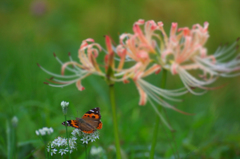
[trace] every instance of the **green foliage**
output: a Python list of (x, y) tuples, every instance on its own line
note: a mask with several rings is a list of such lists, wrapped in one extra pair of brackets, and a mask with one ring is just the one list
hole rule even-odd
[[(102, 116), (103, 127), (100, 131), (100, 139), (89, 146), (103, 147), (105, 154), (102, 158), (115, 158), (113, 127), (112, 117), (108, 91), (108, 86), (102, 78), (92, 76), (82, 80), (86, 90), (79, 92), (74, 85), (63, 88), (53, 88), (43, 84), (44, 79), (51, 78), (38, 68), (36, 62), (53, 72), (60, 73), (60, 66), (51, 54), (55, 52), (60, 59), (68, 61), (68, 52), (71, 52), (73, 58), (77, 60), (77, 51), (82, 40), (91, 37), (104, 46), (104, 40), (103, 35), (109, 34), (118, 43), (118, 35), (124, 32), (132, 32), (132, 24), (139, 19), (163, 21), (166, 29), (174, 22), (178, 22), (180, 27), (187, 26), (191, 27), (195, 23), (201, 24), (205, 21), (210, 22), (209, 31), (211, 36), (207, 44), (210, 52), (214, 51), (220, 43), (232, 42), (240, 35), (239, 29), (240, 1), (233, 0), (225, 1), (218, 1), (184, 0), (180, 1), (174, 0), (166, 1), (162, 0), (106, 1), (59, 1), (55, 0), (49, 1), (13, 1), (1, 0), (0, 5), (0, 113), (0, 158), (7, 158), (9, 153), (14, 153), (15, 158), (44, 158), (44, 149), (43, 145), (36, 135), (34, 131), (45, 126), (54, 128), (51, 141), (56, 137), (65, 135), (65, 128), (61, 124), (64, 120), (61, 110), (60, 102), (64, 100), (70, 102), (68, 119), (78, 117), (91, 108), (100, 107)], [(239, 152), (240, 146), (239, 93), (240, 95), (239, 77), (232, 79), (222, 79), (214, 85), (218, 86), (227, 83), (225, 87), (210, 92), (202, 96), (196, 96), (189, 94), (182, 97), (183, 102), (176, 104), (180, 110), (196, 114), (190, 117), (170, 110), (165, 110), (168, 120), (176, 131), (172, 133), (162, 124), (160, 128), (155, 153), (156, 158), (173, 158), (178, 153), (181, 158), (191, 159), (202, 158), (228, 158), (235, 159), (240, 158)], [(118, 126), (121, 146), (124, 155), (130, 159), (141, 158), (147, 158), (151, 142), (156, 114), (150, 105), (138, 106), (139, 95), (133, 83), (127, 84), (115, 83)], [(183, 85), (169, 74), (166, 88), (178, 88)], [(72, 153), (72, 158), (85, 158), (83, 145), (79, 145), (78, 150)], [(11, 120), (14, 115), (18, 118), (18, 124), (16, 128), (12, 129)], [(158, 86), (160, 77), (156, 76), (149, 79)], [(11, 136), (15, 134), (14, 141), (10, 141)], [(59, 154), (53, 158), (59, 158)]]

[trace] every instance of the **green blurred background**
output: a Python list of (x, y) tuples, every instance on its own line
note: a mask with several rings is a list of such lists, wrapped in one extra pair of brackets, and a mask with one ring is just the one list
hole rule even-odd
[[(103, 127), (100, 131), (100, 139), (91, 145), (103, 148), (106, 154), (99, 158), (115, 158), (113, 128), (108, 93), (108, 87), (104, 80), (94, 75), (83, 80), (86, 90), (79, 92), (74, 85), (63, 88), (53, 88), (43, 84), (44, 80), (50, 77), (37, 67), (36, 62), (55, 73), (60, 73), (60, 66), (53, 56), (54, 51), (62, 61), (68, 61), (68, 52), (71, 52), (73, 58), (77, 61), (77, 52), (82, 40), (92, 38), (105, 47), (103, 35), (110, 35), (117, 43), (119, 34), (126, 32), (132, 32), (132, 24), (139, 19), (162, 21), (167, 32), (168, 32), (172, 22), (178, 22), (179, 27), (190, 26), (196, 23), (202, 24), (207, 20), (210, 24), (209, 29), (210, 37), (207, 44), (208, 52), (214, 52), (220, 44), (231, 43), (240, 35), (240, 0), (168, 0), (134, 0), (130, 1), (124, 0), (115, 1), (107, 0), (74, 1), (44, 0), (25, 1), (11, 0), (0, 0), (0, 119), (0, 158), (7, 158), (9, 141), (9, 129), (16, 134), (16, 144), (17, 150), (14, 155), (18, 158), (23, 158), (28, 155), (28, 158), (44, 158), (44, 152), (43, 145), (36, 135), (34, 131), (45, 126), (54, 128), (54, 132), (49, 139), (53, 140), (56, 136), (65, 136), (64, 127), (60, 124), (64, 119), (59, 102), (64, 100), (70, 102), (69, 119), (80, 116), (91, 108), (100, 107), (102, 116)], [(240, 101), (239, 96), (240, 92), (239, 77), (228, 79), (220, 79), (213, 86), (217, 86), (227, 83), (225, 87), (217, 90), (211, 91), (201, 96), (196, 96), (189, 94), (182, 97), (183, 103), (175, 103), (181, 110), (196, 114), (192, 116), (188, 116), (166, 109), (168, 120), (176, 131), (173, 136), (165, 126), (161, 125), (156, 150), (156, 158), (173, 158), (176, 153), (171, 147), (174, 143), (181, 158), (208, 158), (235, 159), (240, 158)], [(143, 107), (138, 106), (139, 95), (132, 81), (130, 84), (125, 85), (121, 83), (116, 83), (116, 97), (121, 148), (127, 158), (147, 158), (149, 148), (151, 144), (154, 123), (156, 116), (152, 108), (149, 104)], [(182, 86), (179, 81), (170, 78), (167, 82), (167, 88), (178, 88)], [(84, 158), (84, 147), (79, 145), (79, 149), (72, 154), (73, 158)], [(14, 115), (18, 118), (17, 128), (11, 129), (11, 120)], [(155, 85), (159, 85), (160, 75), (151, 79)]]

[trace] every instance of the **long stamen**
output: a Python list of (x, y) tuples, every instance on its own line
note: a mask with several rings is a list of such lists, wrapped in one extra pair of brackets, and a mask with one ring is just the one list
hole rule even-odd
[(191, 93), (195, 95), (202, 95), (208, 91), (199, 92), (196, 92), (191, 89), (193, 88), (190, 88), (190, 86), (186, 81), (182, 75), (180, 73), (180, 78), (182, 81), (184, 85), (189, 91)]
[[(140, 83), (141, 83), (147, 87), (145, 88), (148, 88), (159, 95), (165, 97), (163, 98), (167, 98), (171, 100), (177, 101), (181, 101), (176, 99), (172, 98), (169, 98), (171, 96), (173, 97), (180, 96), (187, 93), (188, 91), (184, 88), (183, 88), (176, 90), (167, 90), (161, 89), (141, 79), (139, 79)], [(185, 91), (182, 91), (183, 90)], [(181, 91), (183, 92), (180, 92)]]
[(150, 90), (146, 87), (143, 87), (144, 91), (148, 93), (146, 94), (150, 96), (148, 97), (150, 97), (156, 102), (160, 105), (164, 107), (172, 109), (183, 114), (189, 115), (193, 115), (182, 111), (178, 109), (166, 102), (158, 96), (155, 94)]
[(148, 99), (151, 105), (160, 118), (164, 125), (165, 124), (170, 130), (174, 130), (173, 129), (169, 124), (164, 118), (160, 112), (159, 112), (157, 108), (151, 100), (152, 99)]
[[(73, 64), (73, 68), (78, 72), (79, 72), (83, 71), (81, 68), (77, 67), (74, 65)], [(71, 62), (74, 62), (76, 61), (73, 61), (72, 56), (71, 58), (71, 53), (69, 51), (68, 55)]]
[[(53, 53), (53, 54), (55, 58), (61, 65), (61, 66), (65, 64), (57, 57), (55, 53)], [(77, 73), (77, 71), (71, 68), (67, 67), (66, 68), (67, 70), (72, 72)]]
[(233, 49), (234, 49), (237, 43), (238, 42), (235, 42), (229, 47), (227, 49), (225, 45), (221, 50), (221, 47), (219, 52), (215, 52), (214, 55), (217, 59), (218, 57), (223, 55)]
[(85, 78), (91, 74), (89, 73), (88, 73), (84, 74), (84, 75), (77, 78), (73, 80), (67, 81), (63, 81), (58, 79), (50, 80), (48, 81), (55, 82), (53, 81), (60, 83), (73, 83), (79, 80), (81, 80)]
[(155, 94), (155, 93), (164, 98), (167, 99), (178, 102), (181, 102), (181, 100), (177, 99), (175, 99), (160, 92), (157, 92), (157, 91), (150, 88), (149, 88), (147, 84), (142, 81), (144, 80), (138, 80), (139, 85), (147, 92), (148, 92), (147, 95), (148, 93), (153, 95), (155, 96), (157, 96), (153, 94)]
[(65, 76), (57, 74), (51, 72), (47, 70), (39, 64), (38, 65), (43, 71), (52, 76), (65, 79), (78, 77), (77, 73), (76, 75), (63, 75)]

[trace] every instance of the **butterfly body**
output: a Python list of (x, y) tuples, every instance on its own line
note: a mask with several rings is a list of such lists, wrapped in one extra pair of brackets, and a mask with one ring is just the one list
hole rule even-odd
[(98, 129), (101, 129), (102, 127), (102, 122), (100, 121), (101, 117), (100, 112), (100, 108), (97, 107), (97, 108), (92, 109), (85, 113), (82, 117), (83, 118), (76, 118), (76, 120), (67, 120), (67, 121), (62, 123), (62, 125), (65, 125), (73, 127), (81, 130), (82, 132), (90, 134), (91, 133), (92, 133)]

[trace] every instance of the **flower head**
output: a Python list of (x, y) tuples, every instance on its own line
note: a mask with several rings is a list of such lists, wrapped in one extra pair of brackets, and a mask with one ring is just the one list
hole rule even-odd
[[(61, 156), (65, 154), (69, 151), (68, 149), (68, 145), (67, 140), (66, 138), (59, 137), (55, 139), (47, 146), (47, 151), (51, 153), (51, 157), (54, 154), (58, 153), (57, 152), (61, 154)], [(71, 138), (69, 138), (69, 143), (70, 152), (71, 154), (73, 150), (77, 148), (76, 147), (77, 142)]]
[[(153, 21), (149, 21), (145, 23), (143, 19), (138, 21), (133, 24), (133, 34), (125, 33), (120, 36), (120, 43), (115, 50), (120, 57), (120, 64), (118, 68), (118, 73), (115, 74), (116, 77), (121, 76), (116, 80), (121, 81), (125, 83), (129, 83), (128, 79), (132, 79), (137, 87), (140, 97), (139, 105), (145, 105), (148, 98), (152, 98), (160, 104), (164, 106), (174, 108), (168, 104), (163, 98), (177, 101), (177, 99), (171, 98), (177, 96), (182, 95), (188, 92), (184, 89), (176, 90), (165, 90), (158, 88), (147, 82), (142, 78), (144, 78), (154, 73), (159, 73), (162, 68), (161, 64), (157, 62), (158, 58), (157, 56), (158, 50), (156, 49), (157, 45), (155, 38), (160, 39), (160, 36), (153, 31), (159, 30), (159, 26)], [(130, 60), (135, 62), (133, 66), (129, 68), (124, 68), (124, 60)], [(144, 33), (139, 26), (142, 25), (145, 24)]]
[[(62, 62), (54, 53), (54, 56), (56, 59), (61, 65), (61, 75), (53, 73), (47, 70), (40, 65), (38, 64), (39, 67), (48, 74), (54, 77), (47, 79), (50, 82), (44, 82), (44, 83), (54, 87), (64, 87), (69, 85), (75, 83), (77, 88), (81, 91), (85, 89), (85, 87), (83, 86), (81, 81), (88, 76), (93, 74), (104, 77), (106, 76), (106, 74), (101, 68), (100, 70), (100, 66), (97, 61), (97, 58), (99, 54), (103, 49), (100, 45), (100, 44), (94, 42), (94, 40), (89, 38), (90, 39), (83, 40), (78, 51), (78, 57), (80, 61), (80, 63), (73, 61), (69, 53), (69, 57), (70, 61), (66, 62)], [(108, 68), (108, 66), (112, 66), (114, 65), (113, 60), (113, 51), (110, 38), (107, 36), (104, 38), (106, 39), (107, 51), (103, 50), (106, 52), (105, 59), (105, 64), (104, 69)], [(69, 71), (73, 75), (66, 75), (65, 71)]]
[(43, 127), (43, 128), (35, 131), (36, 135), (38, 135), (45, 136), (46, 134), (51, 135), (49, 134), (53, 133), (54, 129), (53, 131), (53, 128), (51, 128)]
[(105, 153), (104, 149), (102, 147), (98, 147), (92, 146), (90, 152), (91, 155), (95, 156), (99, 156)]
[[(70, 152), (71, 153), (75, 150), (77, 149), (77, 145), (78, 141), (82, 142), (82, 144), (88, 144), (89, 142), (93, 142), (97, 139), (99, 139), (99, 133), (97, 131), (91, 134), (86, 134), (81, 131), (78, 129), (74, 129), (71, 134), (72, 135), (68, 140), (69, 140), (69, 144)], [(58, 137), (51, 142), (49, 144), (47, 147), (47, 151), (51, 153), (51, 157), (54, 154), (58, 153), (62, 155), (61, 156), (65, 155), (69, 150), (68, 147), (68, 145), (67, 138)]]
[(68, 114), (67, 113), (67, 109), (68, 109), (69, 102), (63, 101), (61, 103), (62, 110), (64, 115)]
[[(160, 65), (159, 67), (169, 70), (174, 75), (178, 74), (180, 77), (184, 85), (191, 93), (196, 94), (202, 94), (200, 93), (194, 92), (192, 88), (195, 87), (202, 89), (209, 89), (205, 86), (212, 84), (219, 76), (230, 77), (235, 76), (240, 74), (240, 60), (239, 56), (235, 56), (236, 49), (235, 48), (238, 42), (234, 42), (229, 48), (225, 47), (217, 49), (217, 51), (212, 55), (208, 55), (207, 49), (205, 48), (205, 44), (209, 37), (208, 28), (209, 24), (206, 21), (202, 27), (200, 24), (195, 24), (191, 29), (187, 27), (179, 28), (177, 23), (172, 23), (169, 36), (166, 33), (163, 27), (163, 23), (161, 22), (156, 23), (152, 20), (145, 22), (142, 20), (138, 20), (134, 25), (134, 34), (130, 37), (135, 39), (131, 41), (138, 41), (137, 45), (132, 49), (132, 45), (126, 43), (125, 47), (127, 50), (133, 50), (140, 47), (140, 49), (148, 52), (148, 55), (154, 54), (150, 60), (152, 62)], [(201, 74), (195, 76), (190, 73), (191, 70), (198, 70)], [(140, 25), (144, 25), (144, 34), (140, 28)], [(124, 35), (124, 37), (129, 36), (130, 35)]]
[(17, 127), (18, 123), (18, 118), (15, 116), (14, 116), (11, 121), (13, 126), (13, 127)]
[(99, 139), (99, 133), (100, 132), (96, 131), (93, 133), (89, 134), (83, 133), (84, 132), (77, 130), (79, 129), (74, 129), (72, 133), (73, 137), (75, 137), (75, 139), (79, 139), (83, 144), (88, 144), (89, 142), (93, 142), (97, 139)]

